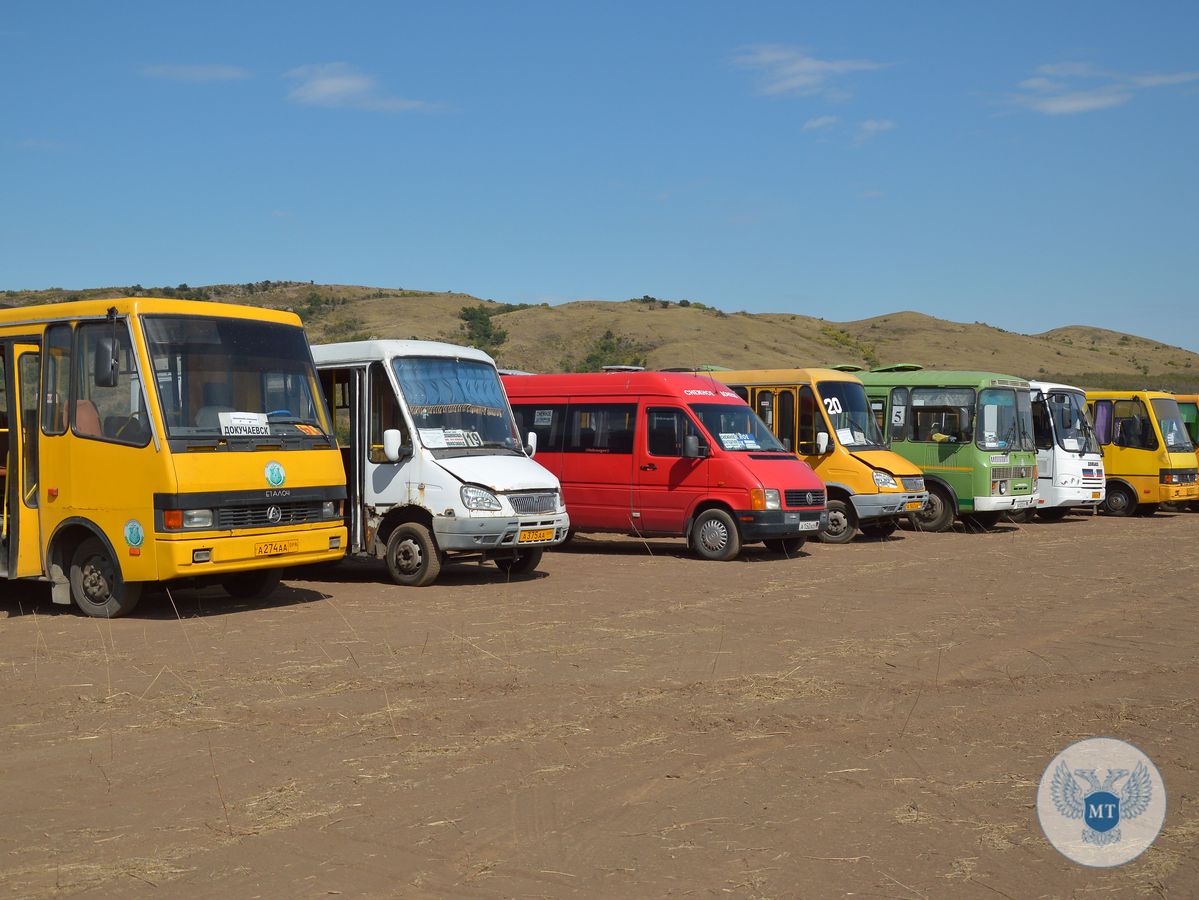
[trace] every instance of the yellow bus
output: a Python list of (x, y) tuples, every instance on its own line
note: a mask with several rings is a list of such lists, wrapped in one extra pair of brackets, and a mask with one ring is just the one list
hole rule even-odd
[(280, 567), (338, 559), (345, 553), (344, 472), (300, 320), (294, 314), (240, 306), (144, 298), (126, 298), (0, 309), (0, 475), (4, 496), (0, 529), (0, 578), (49, 581), (54, 603), (74, 603), (89, 616), (115, 617), (133, 610), (146, 583), (188, 578), (221, 584), (235, 597), (263, 597), (278, 584)]
[(1151, 516), (1162, 502), (1188, 502), (1199, 497), (1195, 451), (1175, 397), (1169, 393), (1149, 391), (1088, 391), (1086, 396), (1088, 408), (1103, 451), (1108, 490), (1101, 509), (1110, 515), (1127, 516), (1135, 513)]
[(886, 537), (895, 531), (899, 517), (922, 511), (928, 499), (922, 469), (888, 449), (872, 413), (862, 382), (854, 374), (828, 369), (799, 368), (774, 370), (712, 371), (711, 376), (739, 393), (784, 444), (807, 462), (826, 484), (828, 523), (817, 536), (823, 543), (846, 543), (860, 533), (875, 537)]

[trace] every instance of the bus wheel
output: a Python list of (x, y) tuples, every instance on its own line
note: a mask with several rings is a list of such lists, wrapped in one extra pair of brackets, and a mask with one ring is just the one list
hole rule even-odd
[(739, 554), (741, 547), (740, 535), (735, 523), (729, 514), (719, 509), (710, 509), (700, 514), (693, 524), (690, 536), (690, 543), (695, 553), (705, 559), (720, 561), (731, 560)]
[(943, 487), (933, 483), (929, 488), (929, 496), (928, 501), (924, 509), (911, 514), (911, 520), (916, 530), (932, 532), (944, 532), (952, 526), (955, 514), (954, 504), (950, 493)]
[(1138, 506), (1137, 498), (1127, 486), (1119, 483), (1109, 483), (1102, 508), (1105, 513), (1112, 516), (1123, 517), (1132, 515)]
[(143, 585), (139, 583), (130, 584), (123, 580), (120, 570), (102, 541), (95, 537), (88, 537), (77, 547), (70, 565), (70, 580), (72, 597), (79, 608), (88, 616), (112, 618), (128, 614), (138, 605)]
[(1135, 515), (1145, 517), (1149, 517), (1154, 515), (1159, 511), (1160, 504), (1156, 503), (1148, 503), (1144, 504), (1139, 504), (1135, 511)]
[(897, 530), (899, 522), (895, 517), (878, 519), (861, 524), (861, 531), (864, 536), (875, 538), (886, 538), (891, 536)]
[(1199, 512), (1199, 501), (1191, 501), (1187, 504), (1189, 509), (1194, 512)]
[(404, 523), (397, 526), (389, 536), (386, 552), (386, 560), (390, 575), (395, 582), (402, 585), (419, 587), (431, 584), (438, 576), (441, 566), (440, 554), (429, 529), (418, 523)]
[(221, 582), (223, 589), (232, 597), (245, 600), (261, 600), (271, 595), (279, 585), (282, 573), (282, 569), (268, 569), (241, 573), (224, 578)]
[(1045, 508), (1037, 511), (1038, 518), (1047, 522), (1056, 522), (1064, 520), (1067, 515), (1070, 511), (1068, 507)]
[(844, 544), (852, 540), (859, 533), (856, 518), (849, 504), (844, 501), (830, 499), (827, 503), (827, 526), (819, 531), (817, 537), (820, 542), (832, 544)]
[(527, 575), (536, 570), (541, 561), (544, 551), (541, 547), (517, 552), (513, 557), (498, 557), (494, 561), (500, 570), (511, 575)]
[(768, 551), (789, 557), (796, 556), (806, 542), (806, 538), (802, 537), (791, 537), (793, 538), (767, 539), (763, 542)]

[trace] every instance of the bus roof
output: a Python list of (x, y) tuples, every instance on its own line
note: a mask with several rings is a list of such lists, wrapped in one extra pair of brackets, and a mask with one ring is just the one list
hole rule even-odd
[(984, 371), (958, 370), (934, 370), (930, 369), (906, 370), (898, 371), (864, 372), (854, 373), (865, 385), (926, 387), (1028, 387), (1028, 381), (1017, 376)]
[(827, 368), (799, 367), (795, 368), (747, 370), (729, 370), (712, 373), (714, 378), (727, 384), (744, 385), (772, 385), (805, 384), (817, 381), (833, 381), (861, 383), (857, 373)]
[(1085, 394), (1086, 390), (1083, 388), (1066, 384), (1034, 380), (1030, 380), (1029, 384), (1032, 389), (1041, 391), (1042, 393), (1057, 392), (1072, 392)]
[(726, 389), (725, 385), (708, 374), (646, 372), (578, 373), (505, 377), (504, 386), (511, 397), (530, 396), (564, 396), (575, 397), (625, 394), (633, 396), (654, 395), (742, 404), (741, 398)]
[(313, 357), (318, 366), (324, 364), (381, 361), (397, 357), (435, 357), (472, 360), (487, 363), (494, 366), (494, 360), (486, 353), (475, 348), (434, 341), (408, 340), (370, 340), (316, 345), (312, 346)]
[(0, 310), (0, 327), (60, 320), (103, 317), (114, 307), (119, 315), (184, 315), (252, 319), (298, 326), (302, 324), (298, 316), (291, 311), (251, 306), (213, 302), (149, 297), (123, 297), (117, 298), (80, 300), (61, 303), (20, 306)]
[(1177, 396), (1169, 392), (1154, 390), (1144, 389), (1140, 390), (1086, 390), (1087, 400), (1109, 399), (1114, 400), (1138, 397), (1142, 399), (1159, 399), (1164, 398), (1178, 400)]

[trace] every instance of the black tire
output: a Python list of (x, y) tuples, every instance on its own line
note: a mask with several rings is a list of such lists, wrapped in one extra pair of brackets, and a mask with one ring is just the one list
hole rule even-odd
[(137, 605), (142, 591), (143, 583), (128, 583), (123, 580), (118, 565), (103, 542), (98, 537), (89, 537), (80, 543), (71, 559), (69, 576), (72, 597), (79, 610), (92, 617), (113, 618), (129, 614)]
[(886, 538), (891, 536), (898, 529), (899, 525), (897, 518), (893, 517), (889, 518), (877, 519), (862, 523), (860, 527), (861, 532), (864, 536), (874, 538)]
[(527, 575), (536, 570), (542, 559), (544, 548), (536, 548), (519, 551), (512, 557), (500, 557), (493, 560), (499, 569), (510, 575)]
[(1188, 510), (1195, 512), (1199, 512), (1199, 501), (1189, 501), (1188, 506)]
[(1101, 508), (1105, 514), (1117, 517), (1125, 517), (1130, 516), (1136, 511), (1138, 504), (1137, 498), (1133, 491), (1124, 484), (1118, 482), (1108, 483), (1104, 501)]
[(435, 581), (441, 570), (441, 555), (429, 529), (418, 523), (402, 523), (392, 531), (387, 542), (386, 561), (390, 575), (397, 584), (418, 587), (427, 586)]
[(820, 542), (830, 544), (844, 544), (850, 542), (858, 533), (858, 521), (851, 504), (845, 501), (831, 499), (827, 501), (828, 524), (818, 532), (817, 537)]
[(232, 597), (244, 600), (261, 600), (270, 596), (279, 586), (283, 569), (276, 568), (239, 573), (235, 575), (227, 576), (221, 580), (221, 586)]
[(1037, 517), (1041, 520), (1047, 522), (1058, 522), (1064, 520), (1070, 511), (1069, 507), (1057, 507), (1038, 510)]
[(699, 514), (693, 523), (690, 535), (690, 544), (694, 552), (702, 558), (717, 561), (728, 561), (739, 555), (741, 547), (741, 538), (736, 523), (728, 513), (719, 509), (710, 509)]
[(910, 517), (914, 528), (919, 531), (936, 532), (943, 532), (951, 529), (956, 513), (956, 505), (951, 494), (948, 489), (938, 484), (929, 484), (928, 488), (929, 496), (925, 509), (911, 513)]
[(1002, 514), (999, 512), (987, 511), (989, 512), (977, 512), (964, 515), (963, 519), (967, 526), (980, 531), (989, 531), (994, 529), (999, 522)]
[(796, 556), (800, 551), (806, 542), (806, 537), (794, 537), (790, 538), (770, 539), (763, 540), (763, 542), (768, 551), (789, 557)]
[(1160, 503), (1143, 503), (1138, 505), (1135, 511), (1135, 515), (1139, 517), (1150, 517), (1155, 515), (1158, 511), (1160, 507)]

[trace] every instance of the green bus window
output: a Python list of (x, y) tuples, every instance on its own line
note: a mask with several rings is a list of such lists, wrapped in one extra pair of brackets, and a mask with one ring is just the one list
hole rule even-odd
[(41, 425), (43, 433), (47, 435), (61, 435), (68, 429), (67, 406), (69, 398), (70, 376), (71, 325), (61, 324), (48, 327), (45, 333), (45, 364), (42, 371), (42, 393), (43, 399)]
[(974, 391), (969, 388), (938, 388), (915, 388), (910, 391), (911, 403), (910, 440), (918, 442), (945, 443), (973, 443)]
[(893, 441), (905, 441), (909, 439), (909, 392), (907, 388), (897, 387), (890, 391), (890, 410), (888, 438)]

